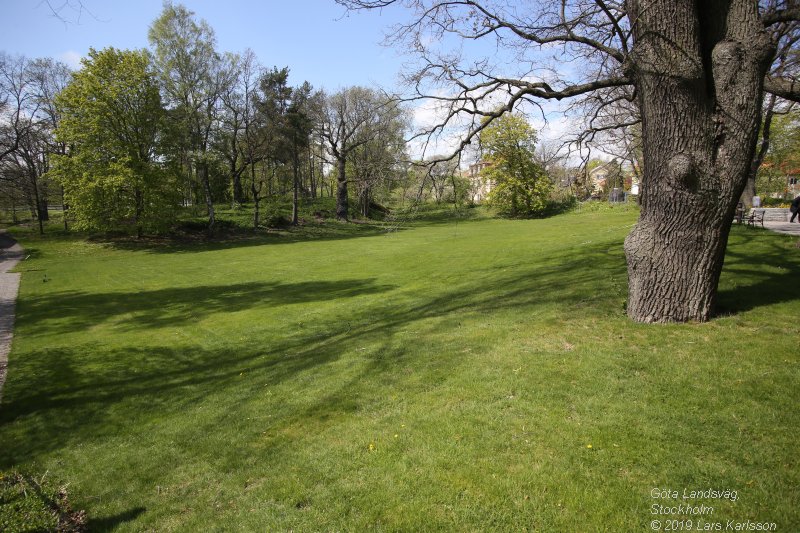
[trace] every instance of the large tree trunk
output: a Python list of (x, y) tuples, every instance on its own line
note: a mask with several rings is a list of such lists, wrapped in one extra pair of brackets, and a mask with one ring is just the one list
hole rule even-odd
[(629, 283), (628, 315), (640, 322), (705, 321), (712, 316), (733, 213), (744, 188), (753, 155), (760, 120), (763, 80), (770, 57), (770, 43), (757, 14), (757, 3), (745, 0), (714, 1), (692, 0), (633, 0), (628, 2), (635, 41), (633, 68), (643, 125), (644, 163), (641, 210), (638, 223), (625, 242)]
[(348, 196), (346, 176), (346, 161), (344, 157), (340, 157), (338, 161), (337, 191), (336, 214), (337, 219), (345, 221), (348, 220)]

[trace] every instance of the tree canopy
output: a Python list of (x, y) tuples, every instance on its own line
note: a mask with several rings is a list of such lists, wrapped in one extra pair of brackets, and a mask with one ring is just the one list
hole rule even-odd
[(485, 159), (491, 164), (482, 174), (483, 179), (489, 180), (492, 185), (489, 195), (489, 203), (503, 213), (513, 217), (522, 216), (533, 216), (541, 213), (546, 209), (552, 187), (550, 181), (537, 161), (535, 152), (537, 137), (536, 133), (526, 118), (520, 115), (506, 114), (494, 121), (480, 133), (480, 144), (486, 154)]
[(75, 73), (71, 82), (55, 99), (61, 118), (55, 137), (69, 147), (68, 154), (57, 157), (53, 174), (63, 186), (76, 226), (85, 229), (116, 230), (133, 227), (139, 233), (167, 223), (173, 211), (174, 185), (158, 163), (158, 147), (163, 125), (163, 115), (158, 82), (147, 51), (124, 51), (108, 48), (101, 51), (90, 50), (81, 70)]

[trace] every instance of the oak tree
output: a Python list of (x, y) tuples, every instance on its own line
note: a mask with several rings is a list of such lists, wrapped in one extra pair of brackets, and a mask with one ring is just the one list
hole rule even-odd
[(398, 102), (369, 88), (355, 86), (343, 89), (332, 95), (325, 96), (320, 114), (318, 130), (324, 142), (332, 163), (337, 170), (336, 215), (339, 220), (347, 220), (349, 210), (347, 163), (352, 154), (361, 147), (379, 138), (392, 128), (398, 116), (400, 107)]

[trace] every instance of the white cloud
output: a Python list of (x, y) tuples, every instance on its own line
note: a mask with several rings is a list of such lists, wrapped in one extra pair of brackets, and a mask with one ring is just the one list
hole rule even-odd
[[(457, 126), (455, 128), (456, 119), (451, 125), (434, 135), (417, 137), (409, 145), (410, 155), (414, 158), (419, 158), (450, 154), (457, 148), (460, 138)], [(412, 110), (413, 122), (413, 130), (415, 134), (429, 130), (442, 123), (448, 115), (447, 103), (433, 99), (423, 101)], [(435, 96), (446, 96), (445, 91), (438, 91)], [(463, 134), (466, 130), (459, 133)]]
[(81, 63), (82, 55), (74, 50), (68, 50), (59, 55), (58, 59), (66, 64), (73, 69), (77, 69), (81, 68)]
[[(569, 111), (570, 101), (536, 100), (536, 104), (526, 103), (521, 104), (518, 110), (526, 115), (532, 127), (537, 131), (540, 143), (561, 144), (574, 138), (581, 127)], [(438, 155), (450, 154), (457, 148), (460, 141), (473, 124), (474, 118), (466, 113), (453, 118), (444, 130), (438, 131), (436, 135), (417, 138), (409, 144), (410, 155), (416, 158)], [(428, 130), (442, 123), (448, 114), (448, 102), (430, 99), (419, 102), (412, 110), (414, 132), (419, 132)], [(508, 94), (499, 90), (482, 98), (480, 108), (489, 109), (504, 103)], [(433, 91), (435, 97), (447, 97), (453, 94), (443, 89)], [(468, 161), (476, 155), (468, 149), (465, 155)], [(542, 78), (526, 77), (526, 81), (536, 82)]]

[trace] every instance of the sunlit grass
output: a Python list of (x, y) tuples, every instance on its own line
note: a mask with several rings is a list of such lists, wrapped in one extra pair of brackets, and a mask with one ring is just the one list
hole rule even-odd
[(800, 337), (800, 253), (791, 238), (748, 228), (734, 228), (720, 291), (721, 317), (707, 324), (648, 326), (631, 323), (625, 316), (626, 275), (622, 241), (637, 217), (633, 211), (617, 210), (584, 212), (535, 221), (472, 220), (401, 223), (386, 230), (328, 232), (314, 240), (315, 226), (236, 242), (170, 246), (57, 238), (22, 238), (32, 257), (20, 265), (23, 275), (14, 348), (0, 414), (0, 468), (47, 474), (69, 484), (72, 507), (86, 509), (93, 527), (161, 531), (358, 531), (370, 528), (389, 531), (633, 531), (650, 529), (653, 487), (737, 489), (738, 501), (704, 501), (715, 508), (714, 519), (776, 522), (782, 532), (800, 525), (800, 469), (797, 462)]

